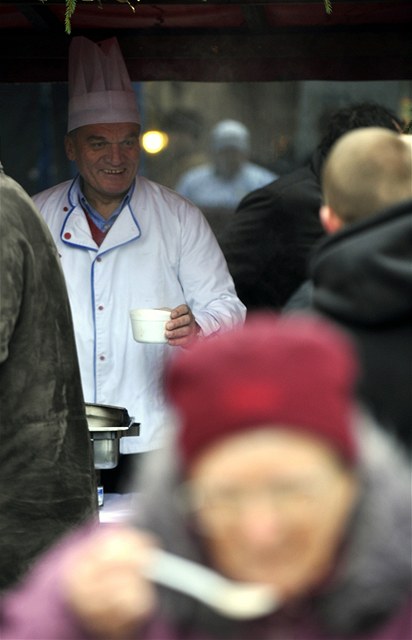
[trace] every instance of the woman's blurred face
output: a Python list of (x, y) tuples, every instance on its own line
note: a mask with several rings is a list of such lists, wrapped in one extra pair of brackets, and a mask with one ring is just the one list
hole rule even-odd
[(357, 485), (353, 472), (345, 468), (328, 445), (309, 436), (286, 430), (264, 428), (230, 437), (211, 447), (196, 460), (190, 470), (189, 483), (189, 494), (199, 528), (205, 536), (207, 548), (212, 565), (228, 577), (236, 580), (272, 584), (282, 599), (289, 599), (304, 593), (322, 581), (331, 569), (356, 497)]

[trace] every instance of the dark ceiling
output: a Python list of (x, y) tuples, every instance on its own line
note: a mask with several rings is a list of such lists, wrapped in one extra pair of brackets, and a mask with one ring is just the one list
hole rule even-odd
[(44, 0), (4, 2), (0, 0), (0, 82), (63, 81), (67, 79), (67, 51), (71, 36), (82, 35), (97, 41), (114, 35), (118, 37), (132, 80), (255, 81), (320, 79), (325, 80), (399, 80), (412, 78), (412, 0), (331, 0), (332, 14), (327, 14), (323, 0), (245, 0), (241, 1), (195, 0), (161, 2), (101, 0), (78, 0), (71, 22), (71, 35), (66, 35), (64, 25), (65, 1)]

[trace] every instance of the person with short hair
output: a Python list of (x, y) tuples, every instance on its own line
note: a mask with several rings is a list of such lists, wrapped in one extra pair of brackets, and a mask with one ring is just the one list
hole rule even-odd
[(412, 156), (410, 138), (382, 128), (362, 128), (347, 134), (337, 141), (325, 163), (322, 180), (324, 203), (321, 209), (321, 217), (330, 234), (314, 253), (310, 265), (313, 308), (344, 327), (353, 337), (357, 345), (363, 369), (359, 387), (359, 392), (381, 424), (397, 437), (412, 456), (412, 401), (411, 396), (412, 374), (412, 250)]
[(363, 220), (378, 212), (412, 197), (412, 173), (411, 150), (405, 137), (381, 128), (370, 127), (358, 130), (356, 136), (346, 136), (340, 145), (333, 148), (325, 163), (322, 177), (323, 207), (320, 215), (324, 222), (336, 217), (339, 221), (332, 222), (332, 227), (341, 228), (346, 225)]

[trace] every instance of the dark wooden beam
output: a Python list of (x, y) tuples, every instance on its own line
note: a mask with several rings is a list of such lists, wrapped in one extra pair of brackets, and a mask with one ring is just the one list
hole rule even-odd
[[(409, 27), (388, 26), (376, 28), (282, 30), (255, 34), (247, 32), (218, 34), (214, 32), (188, 33), (180, 31), (174, 33), (120, 32), (117, 36), (133, 81), (158, 80), (224, 81), (258, 81), (320, 79), (329, 80), (367, 80), (412, 79), (412, 40)], [(67, 55), (70, 38), (53, 30), (35, 33), (3, 32), (0, 39), (0, 82), (66, 81), (67, 77)], [(113, 36), (112, 31), (82, 31), (81, 35), (97, 40)]]
[(37, 4), (33, 3), (23, 3), (19, 4), (19, 8), (22, 14), (28, 21), (34, 30), (43, 30), (53, 28), (61, 32), (61, 24), (52, 12), (47, 2), (43, 3), (39, 2)]

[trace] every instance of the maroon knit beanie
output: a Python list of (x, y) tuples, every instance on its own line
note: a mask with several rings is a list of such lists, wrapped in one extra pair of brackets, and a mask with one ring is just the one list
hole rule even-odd
[(297, 314), (286, 316), (256, 313), (249, 316), (245, 325), (208, 340), (198, 342), (177, 356), (171, 363), (165, 377), (166, 392), (181, 421), (178, 442), (183, 464), (187, 467), (207, 447), (222, 438), (263, 425), (293, 429), (322, 438), (352, 464), (357, 455), (351, 424), (351, 415), (354, 404), (354, 387), (357, 370), (353, 347), (348, 338), (330, 323), (315, 316)]

